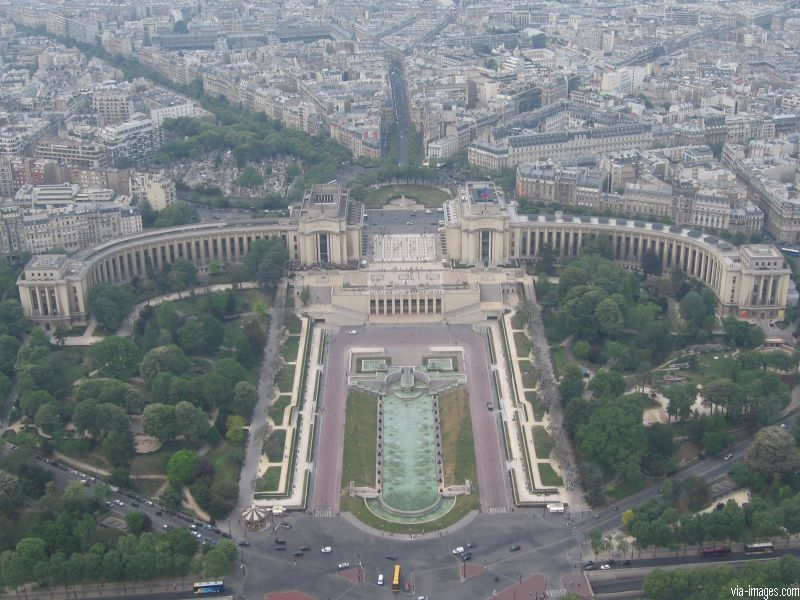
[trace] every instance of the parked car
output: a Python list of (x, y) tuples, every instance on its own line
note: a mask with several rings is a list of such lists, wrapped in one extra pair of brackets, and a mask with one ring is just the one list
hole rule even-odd
[(465, 550), (463, 546), (458, 546), (460, 547), (457, 547), (452, 550), (452, 554), (457, 555), (463, 554)]
[(338, 569), (340, 570), (345, 569), (350, 567), (350, 563), (348, 562), (343, 562), (338, 564)]
[(304, 553), (301, 551), (299, 550), (292, 553), (292, 556), (296, 557), (300, 557), (304, 556)]
[(382, 573), (378, 575), (377, 581), (377, 585), (382, 586), (384, 585), (384, 576)]
[(325, 546), (327, 547), (323, 547), (321, 550), (322, 553), (330, 553), (332, 552), (332, 548), (329, 546)]
[(611, 565), (607, 564), (602, 564), (600, 568), (602, 570), (607, 570), (611, 569)]
[(240, 540), (238, 543), (239, 546), (245, 546), (245, 547), (250, 545), (249, 541), (245, 540)]
[(287, 543), (285, 539), (281, 538), (277, 538), (274, 540), (275, 544), (284, 545)]
[(520, 550), (521, 548), (521, 546), (517, 544), (516, 544), (514, 545), (513, 545), (509, 548), (510, 552), (515, 552)]

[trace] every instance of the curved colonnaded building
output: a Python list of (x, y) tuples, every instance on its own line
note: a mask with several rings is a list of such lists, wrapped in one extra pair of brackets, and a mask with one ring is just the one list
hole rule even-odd
[(665, 274), (677, 264), (685, 273), (704, 282), (717, 295), (722, 315), (750, 320), (783, 319), (791, 275), (782, 255), (774, 245), (762, 244), (736, 247), (709, 234), (681, 227), (619, 218), (563, 215), (520, 215), (491, 182), (469, 182), (443, 206), (443, 239), (450, 264), (475, 268), (446, 268), (427, 265), (373, 263), (354, 271), (365, 248), (364, 208), (336, 185), (313, 186), (285, 219), (205, 223), (150, 231), (99, 244), (74, 255), (36, 255), (27, 264), (17, 283), (25, 316), (49, 328), (60, 321), (69, 324), (86, 323), (90, 290), (100, 282), (123, 283), (183, 257), (201, 268), (215, 260), (223, 263), (241, 261), (255, 239), (277, 236), (285, 241), (291, 262), (301, 265), (351, 266), (350, 270), (305, 271), (298, 274), (299, 284), (312, 288), (311, 313), (318, 317), (330, 316), (341, 322), (376, 322), (405, 320), (468, 322), (502, 314), (504, 293), (524, 280), (519, 269), (501, 267), (517, 260), (535, 259), (547, 245), (557, 257), (576, 256), (590, 237), (608, 237), (616, 259), (627, 268), (638, 269), (646, 249), (660, 254)]

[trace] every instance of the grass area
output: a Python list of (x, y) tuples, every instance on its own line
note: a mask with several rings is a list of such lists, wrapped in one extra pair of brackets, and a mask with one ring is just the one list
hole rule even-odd
[(256, 492), (276, 492), (280, 483), (281, 471), (282, 471), (281, 467), (268, 467), (263, 476), (256, 481)]
[(511, 317), (511, 325), (514, 330), (523, 330), (527, 324), (529, 316), (527, 312), (518, 311)]
[(357, 485), (375, 486), (377, 427), (377, 398), (369, 394), (354, 391), (349, 393), (347, 400), (345, 432), (345, 440), (342, 471), (342, 487), (346, 488), (351, 480)]
[(549, 463), (538, 463), (537, 467), (539, 471), (541, 481), (543, 486), (550, 486), (555, 487), (564, 485), (561, 477), (557, 475)]
[(142, 475), (165, 474), (167, 464), (173, 453), (183, 448), (183, 445), (173, 442), (174, 443), (165, 444), (158, 450), (154, 452), (142, 455), (136, 455), (131, 462), (131, 475)]
[(548, 459), (553, 449), (553, 443), (552, 438), (543, 426), (533, 426), (532, 429), (533, 442), (537, 458), (542, 459)]
[(413, 525), (393, 523), (382, 520), (369, 511), (363, 499), (346, 495), (342, 496), (340, 504), (341, 510), (351, 512), (355, 518), (374, 528), (385, 532), (405, 534), (444, 529), (459, 521), (470, 512), (480, 508), (479, 497), (476, 491), (477, 486), (473, 483), (473, 493), (468, 496), (457, 496), (455, 506), (440, 519), (434, 522)]
[(532, 348), (531, 343), (529, 339), (525, 333), (521, 332), (514, 332), (513, 335), (518, 357), (523, 358), (528, 357), (531, 353)]
[(556, 378), (559, 378), (565, 374), (569, 366), (574, 364), (569, 358), (564, 347), (559, 346), (551, 347), (551, 358)]
[(609, 485), (605, 490), (605, 494), (611, 502), (621, 500), (642, 490), (647, 486), (647, 479), (643, 477), (636, 481), (631, 482), (630, 478), (627, 478), (616, 485)]
[(156, 494), (165, 482), (163, 480), (149, 479), (131, 479), (132, 487), (141, 495), (145, 497), (155, 498)]
[(63, 454), (69, 457), (83, 462), (95, 467), (106, 470), (110, 470), (112, 466), (110, 462), (100, 452), (99, 445), (92, 450), (89, 438), (81, 438), (75, 439), (69, 438), (56, 441), (56, 449)]
[(404, 195), (409, 199), (413, 199), (427, 208), (437, 208), (450, 198), (448, 194), (436, 188), (417, 185), (390, 185), (375, 189), (367, 190), (365, 197), (364, 203), (367, 208), (380, 208), (392, 200), (399, 198)]
[(546, 412), (545, 408), (542, 403), (538, 395), (535, 391), (526, 391), (525, 394), (525, 400), (530, 403), (532, 408), (534, 417), (536, 421), (541, 421)]
[(296, 335), (301, 333), (302, 323), (301, 319), (293, 312), (287, 311), (284, 314), (284, 324), (289, 333)]
[(543, 311), (542, 318), (546, 337), (551, 344), (558, 344), (565, 340), (569, 336), (570, 332), (563, 327), (553, 311)]
[(66, 336), (80, 336), (84, 334), (87, 328), (87, 326), (73, 326), (69, 331)]
[(458, 389), (444, 394), (439, 398), (440, 422), (442, 441), (442, 450), (444, 466), (444, 485), (462, 485), (466, 479), (470, 479), (473, 483), (477, 481), (475, 452), (468, 393), (463, 389)]
[(267, 457), (270, 462), (278, 462), (282, 460), (285, 452), (286, 430), (282, 429), (278, 429), (271, 432), (264, 442), (263, 447), (263, 452)]
[(299, 336), (295, 335), (291, 335), (283, 341), (280, 352), (283, 359), (287, 362), (296, 362), (299, 348)]
[(284, 364), (275, 376), (275, 384), (281, 393), (291, 393), (293, 389), (296, 365), (292, 364)]
[(274, 424), (277, 426), (284, 425), (285, 409), (289, 404), (291, 400), (291, 395), (282, 395), (278, 397), (268, 409), (268, 413)]
[(522, 377), (522, 383), (524, 388), (535, 388), (537, 381), (537, 373), (530, 360), (522, 359), (518, 361), (520, 370)]

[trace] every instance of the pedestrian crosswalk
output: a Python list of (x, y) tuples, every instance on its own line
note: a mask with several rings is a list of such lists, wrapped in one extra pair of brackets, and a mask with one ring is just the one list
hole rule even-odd
[(511, 512), (511, 508), (507, 506), (501, 506), (499, 507), (489, 507), (486, 511), (487, 514), (500, 514), (507, 513)]
[(585, 540), (586, 539), (584, 534), (579, 528), (572, 526), (571, 531), (573, 536), (577, 542), (582, 544)]
[(556, 588), (549, 588), (547, 591), (547, 598), (559, 598), (566, 595), (566, 589), (562, 587)]
[(316, 517), (325, 518), (335, 517), (335, 511), (331, 509), (320, 509), (312, 511), (312, 516)]

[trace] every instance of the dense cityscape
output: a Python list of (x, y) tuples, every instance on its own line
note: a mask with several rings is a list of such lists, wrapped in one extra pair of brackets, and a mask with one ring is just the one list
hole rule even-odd
[(796, 351), (800, 290), (800, 1), (520, 1), (471, 0), (114, 2), (10, 0), (0, 3), (0, 590), (0, 600), (246, 598), (273, 600), (375, 599), (395, 591), (416, 599), (704, 599), (800, 597), (800, 351)]

